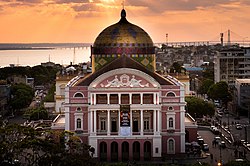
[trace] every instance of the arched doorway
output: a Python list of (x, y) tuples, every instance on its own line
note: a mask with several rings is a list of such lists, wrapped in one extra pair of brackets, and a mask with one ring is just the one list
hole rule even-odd
[(137, 141), (133, 143), (133, 160), (138, 161), (140, 160), (140, 143)]
[(144, 144), (144, 160), (147, 161), (151, 160), (151, 143), (148, 141), (147, 140)]
[(128, 161), (129, 159), (129, 143), (127, 142), (123, 142), (122, 145), (122, 161)]
[(116, 142), (112, 142), (111, 145), (111, 161), (115, 162), (118, 161), (118, 143)]
[(107, 161), (107, 146), (106, 142), (101, 142), (100, 145), (100, 161)]

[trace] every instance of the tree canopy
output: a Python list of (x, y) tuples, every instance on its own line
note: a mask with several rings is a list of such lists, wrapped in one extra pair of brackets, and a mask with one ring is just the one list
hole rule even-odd
[(208, 102), (205, 101), (199, 98), (195, 97), (186, 97), (185, 99), (187, 103), (187, 112), (193, 117), (198, 118), (202, 118), (204, 116), (208, 116), (206, 115), (213, 116), (214, 114), (214, 105), (212, 103)]
[(226, 82), (222, 81), (220, 82), (219, 82), (211, 86), (210, 87), (208, 91), (208, 97), (214, 100), (220, 100), (225, 104), (232, 99), (232, 96), (229, 90), (228, 85)]
[(28, 107), (32, 101), (34, 94), (34, 93), (31, 87), (27, 85), (23, 84), (18, 84), (11, 86), (11, 95), (12, 95), (11, 99), (10, 104), (12, 108), (12, 109), (16, 110), (20, 110), (20, 109)]
[(211, 86), (214, 84), (214, 81), (210, 79), (204, 79), (201, 83), (201, 85), (198, 90), (199, 94), (207, 94), (210, 87)]
[(37, 85), (45, 85), (54, 81), (56, 76), (56, 74), (60, 69), (62, 67), (58, 66), (52, 67), (49, 66), (45, 67), (41, 65), (38, 65), (33, 67), (26, 66), (28, 67), (8, 67), (0, 68), (0, 80), (5, 80), (10, 76), (16, 75), (17, 76), (25, 76), (34, 78), (34, 84)]
[(170, 68), (170, 73), (181, 73), (186, 72), (186, 69), (181, 66), (178, 62), (174, 62)]
[(19, 161), (14, 165), (21, 165), (30, 166), (37, 165), (44, 166), (51, 165), (55, 166), (80, 165), (78, 166), (87, 165), (96, 165), (92, 159), (90, 155), (90, 146), (80, 142), (80, 138), (76, 136), (72, 133), (59, 131), (47, 131), (39, 132), (35, 130), (31, 127), (22, 126), (15, 124), (14, 125), (0, 126), (0, 142), (1, 140), (0, 149), (0, 165), (5, 165), (9, 163), (13, 163), (15, 161)]

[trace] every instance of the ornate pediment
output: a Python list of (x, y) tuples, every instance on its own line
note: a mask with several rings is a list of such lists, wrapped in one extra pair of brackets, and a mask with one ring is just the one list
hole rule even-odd
[(93, 81), (90, 86), (92, 88), (155, 88), (160, 86), (158, 82), (157, 82), (151, 77), (147, 74), (146, 73), (133, 69), (123, 68), (121, 69), (113, 70), (100, 76)]
[(107, 87), (105, 88), (110, 87), (149, 87), (149, 83), (140, 83), (143, 81), (139, 79), (136, 79), (135, 74), (134, 76), (133, 74), (131, 78), (130, 76), (126, 74), (123, 74), (119, 76), (117, 75), (115, 75), (113, 79), (107, 80), (107, 81), (106, 85), (105, 82), (100, 84), (101, 87)]

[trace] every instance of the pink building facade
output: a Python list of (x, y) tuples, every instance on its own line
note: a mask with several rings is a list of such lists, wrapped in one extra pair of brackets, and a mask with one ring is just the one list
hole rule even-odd
[[(154, 72), (155, 61), (154, 58), (154, 53), (151, 48), (153, 44), (149, 36), (145, 32), (141, 33), (142, 29), (130, 23), (126, 20), (126, 14), (123, 9), (121, 16), (121, 20), (116, 24), (112, 25), (103, 31), (97, 38), (92, 49), (92, 65), (93, 73), (84, 77), (78, 76), (71, 80), (65, 88), (65, 101), (64, 105), (65, 113), (65, 130), (73, 131), (80, 137), (83, 142), (88, 144), (95, 149), (94, 157), (102, 161), (123, 161), (134, 160), (141, 161), (156, 160), (164, 156), (185, 153), (185, 90), (184, 85), (174, 78), (170, 76), (164, 77)], [(129, 52), (117, 53), (117, 47), (127, 50), (140, 50), (143, 54), (137, 52), (133, 53)], [(112, 54), (99, 54), (103, 48), (106, 42), (105, 51), (110, 50), (115, 52)], [(129, 39), (125, 33), (129, 33), (132, 37)], [(124, 39), (124, 43), (117, 42)], [(125, 32), (124, 27), (129, 30)], [(104, 41), (104, 45), (99, 43)], [(135, 46), (140, 48), (133, 49)], [(134, 35), (143, 35), (138, 37)], [(115, 43), (107, 43), (110, 41)], [(129, 40), (130, 44), (126, 44)], [(119, 35), (115, 37), (112, 35)], [(110, 49), (111, 46), (115, 48)], [(140, 42), (146, 42), (141, 44)], [(131, 49), (126, 47), (132, 47)]]

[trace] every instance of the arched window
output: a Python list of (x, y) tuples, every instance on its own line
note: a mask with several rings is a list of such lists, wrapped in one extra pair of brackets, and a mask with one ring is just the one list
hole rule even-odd
[(81, 119), (79, 117), (77, 120), (77, 129), (81, 129)]
[(74, 97), (81, 98), (85, 97), (84, 96), (82, 93), (78, 92), (74, 94)]
[(175, 152), (175, 143), (173, 139), (169, 139), (168, 142), (167, 146), (168, 144), (168, 153), (170, 154), (174, 154)]
[(79, 112), (81, 112), (83, 110), (79, 107), (77, 107), (76, 111)]
[(169, 94), (168, 92), (166, 96), (169, 97), (175, 97), (175, 94), (173, 92), (169, 92)]
[(174, 107), (170, 106), (169, 105), (168, 110), (172, 111), (174, 109), (172, 108)]
[(169, 128), (173, 128), (174, 127), (173, 124), (173, 118), (171, 118), (173, 117), (169, 118)]

